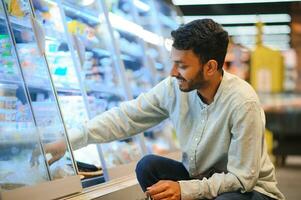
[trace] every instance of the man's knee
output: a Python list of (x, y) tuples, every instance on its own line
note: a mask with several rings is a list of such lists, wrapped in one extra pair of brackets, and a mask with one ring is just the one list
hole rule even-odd
[(141, 159), (140, 159), (136, 166), (136, 174), (141, 173), (149, 172), (149, 171), (153, 170), (156, 164), (156, 159), (158, 156), (150, 154), (145, 156)]

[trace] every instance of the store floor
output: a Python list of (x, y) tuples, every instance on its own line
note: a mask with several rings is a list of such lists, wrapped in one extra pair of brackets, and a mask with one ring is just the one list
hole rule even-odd
[(285, 196), (287, 200), (300, 200), (301, 198), (301, 156), (290, 156), (287, 158), (286, 165), (283, 167), (277, 167), (276, 169), (276, 173), (278, 184), (279, 187), (281, 191)]

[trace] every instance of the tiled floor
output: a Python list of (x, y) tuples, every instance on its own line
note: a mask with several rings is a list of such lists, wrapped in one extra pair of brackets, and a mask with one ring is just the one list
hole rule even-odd
[(277, 167), (276, 169), (276, 173), (278, 184), (279, 187), (281, 191), (285, 196), (287, 200), (301, 200), (301, 156), (290, 156), (287, 158), (286, 165), (283, 167)]

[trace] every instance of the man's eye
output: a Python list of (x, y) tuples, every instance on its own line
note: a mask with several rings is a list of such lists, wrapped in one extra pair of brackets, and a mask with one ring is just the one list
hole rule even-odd
[(179, 65), (180, 70), (181, 69), (183, 69), (187, 68), (187, 65)]

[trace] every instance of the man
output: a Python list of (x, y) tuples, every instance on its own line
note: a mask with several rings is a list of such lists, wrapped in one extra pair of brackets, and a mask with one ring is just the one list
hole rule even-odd
[[(250, 199), (254, 200), (285, 199), (276, 186), (275, 171), (267, 153), (264, 137), (265, 123), (264, 114), (261, 108), (257, 95), (250, 85), (235, 76), (223, 71), (223, 65), (228, 43), (228, 35), (220, 25), (209, 19), (194, 20), (171, 33), (174, 40), (171, 55), (173, 63), (170, 77), (168, 77), (148, 92), (131, 101), (122, 103), (119, 108), (114, 108), (95, 118), (86, 124), (82, 130), (71, 133), (72, 141), (79, 147), (91, 143), (105, 142), (133, 135), (157, 124), (169, 117), (174, 124), (183, 154), (183, 161), (179, 162), (158, 156), (152, 155), (146, 156), (139, 161), (136, 168), (137, 178), (143, 190), (155, 200), (189, 200), (194, 199), (239, 200)], [(60, 152), (59, 148), (47, 147), (45, 152), (53, 152), (55, 160), (60, 158), (64, 151)]]

